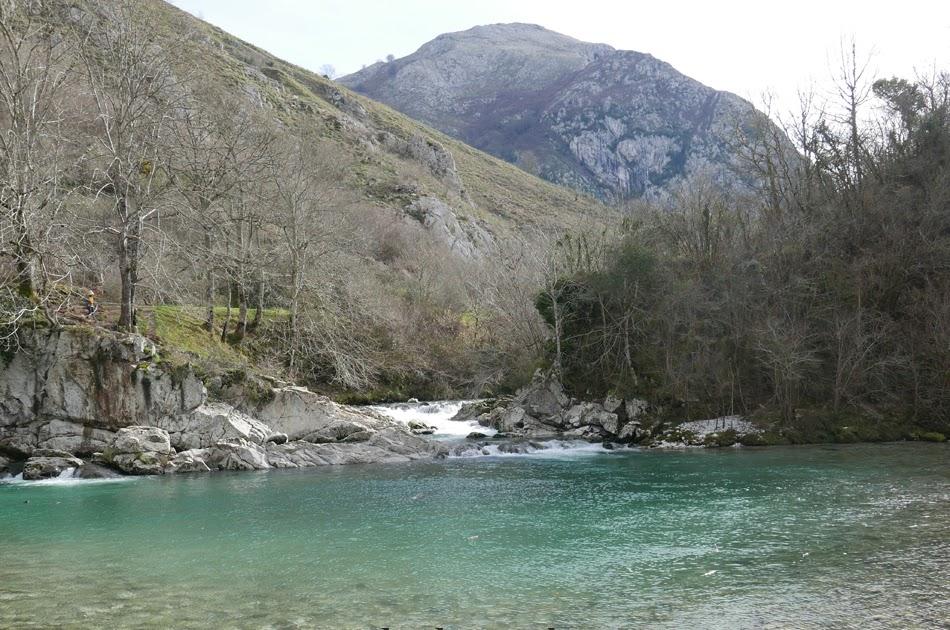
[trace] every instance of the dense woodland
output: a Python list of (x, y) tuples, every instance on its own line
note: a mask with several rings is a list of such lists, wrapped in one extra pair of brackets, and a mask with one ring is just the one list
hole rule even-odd
[(95, 324), (162, 337), (170, 312), (177, 323), (200, 322), (201, 347), (220, 350), (191, 357), (214, 367), (238, 357), (253, 368), (329, 389), (398, 396), (473, 395), (508, 391), (526, 381), (537, 367), (553, 370), (578, 396), (643, 395), (686, 418), (729, 413), (762, 414), (785, 424), (803, 423), (810, 413), (946, 429), (950, 398), (950, 77), (873, 80), (862, 68), (857, 54), (844, 55), (836, 91), (829, 99), (803, 98), (802, 111), (784, 127), (797, 152), (771, 128), (736, 130), (736, 150), (759, 185), (743, 197), (729, 196), (697, 177), (658, 202), (626, 202), (608, 223), (525, 231), (520, 238), (497, 239), (478, 257), (461, 257), (352, 194), (350, 165), (318, 133), (292, 133), (269, 113), (216, 90), (175, 55), (196, 35), (182, 28), (179, 43), (159, 34), (137, 2), (78, 4), (0, 0), (0, 320), (6, 345), (13, 347), (24, 328), (74, 324), (86, 289), (95, 289), (101, 304)]
[(900, 433), (886, 430), (910, 422), (946, 429), (950, 402), (950, 78), (945, 73), (912, 82), (900, 79), (871, 80), (852, 51), (844, 56), (835, 95), (821, 108), (808, 96), (794, 124), (785, 127), (801, 153), (789, 156), (776, 136), (753, 144), (739, 137), (739, 150), (760, 183), (758, 194), (746, 199), (727, 199), (711, 185), (694, 182), (664, 204), (631, 206), (620, 230), (602, 239), (563, 237), (562, 271), (539, 294), (538, 305), (550, 327), (559, 332), (552, 353), (573, 390), (593, 393), (648, 392), (695, 417), (721, 413), (758, 413), (781, 422), (819, 430), (829, 420), (845, 425), (869, 420), (877, 427), (855, 427), (853, 436), (838, 428), (837, 438), (897, 437)]

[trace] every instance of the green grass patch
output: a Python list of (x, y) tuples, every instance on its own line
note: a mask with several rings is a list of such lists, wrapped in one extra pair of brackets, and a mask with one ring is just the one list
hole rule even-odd
[(149, 334), (160, 342), (166, 352), (179, 352), (204, 362), (228, 366), (241, 366), (248, 364), (248, 359), (237, 348), (220, 340), (220, 331), (208, 331), (204, 326), (203, 310), (197, 307), (190, 307), (166, 305), (153, 307), (143, 314), (142, 319), (147, 322)]
[[(289, 318), (289, 310), (282, 308), (265, 308), (262, 313), (262, 321), (266, 322), (279, 321), (285, 320)], [(215, 316), (219, 324), (227, 314), (227, 306), (215, 306), (214, 309)], [(205, 312), (204, 307), (176, 307), (179, 308), (186, 308), (195, 313), (203, 320)], [(256, 314), (256, 308), (248, 308), (248, 322), (253, 321)], [(232, 306), (231, 311), (232, 322), (238, 317), (238, 309)]]

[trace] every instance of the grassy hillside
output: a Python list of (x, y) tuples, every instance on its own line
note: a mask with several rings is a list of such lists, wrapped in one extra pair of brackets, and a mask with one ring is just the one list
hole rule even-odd
[[(57, 0), (17, 9), (15, 26), (28, 44), (48, 48), (63, 81), (44, 94), (42, 132), (15, 138), (26, 156), (19, 176), (45, 184), (26, 196), (28, 221), (0, 217), (5, 242), (15, 244), (0, 262), (0, 281), (18, 290), (0, 295), (0, 329), (43, 320), (87, 324), (82, 303), (91, 288), (101, 309), (95, 325), (145, 333), (164, 343), (169, 355), (201, 364), (209, 374), (249, 369), (328, 390), (378, 391), (390, 396), (459, 395), (515, 386), (534, 370), (546, 335), (533, 303), (539, 273), (526, 267), (542, 259), (550, 234), (586, 227), (599, 228), (614, 212), (591, 198), (557, 187), (446, 136), (316, 74), (279, 59), (160, 0)], [(0, 60), (9, 66), (17, 51), (0, 41)], [(17, 68), (29, 83), (36, 69)]]
[[(353, 160), (356, 166), (348, 185), (370, 203), (403, 210), (414, 195), (433, 195), (441, 198), (458, 213), (481, 222), (493, 233), (503, 235), (528, 228), (570, 226), (602, 216), (607, 210), (594, 199), (551, 184), (447, 136), (306, 69), (295, 66), (159, 0), (149, 0), (158, 25), (172, 35), (188, 29), (196, 34), (182, 57), (187, 68), (197, 68), (202, 81), (246, 102), (258, 101), (291, 131), (310, 131), (332, 142), (340, 158)], [(460, 187), (445, 183), (453, 177), (440, 177), (424, 160), (400, 150), (402, 144), (415, 138), (443, 147), (453, 159)]]

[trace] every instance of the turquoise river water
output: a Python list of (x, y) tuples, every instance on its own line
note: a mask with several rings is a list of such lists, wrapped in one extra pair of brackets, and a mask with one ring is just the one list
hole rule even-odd
[(759, 628), (929, 628), (950, 626), (950, 448), (935, 443), (854, 446), (562, 454), (451, 459), (434, 463), (109, 480), (0, 484), (0, 627), (357, 628), (481, 627), (570, 628)]

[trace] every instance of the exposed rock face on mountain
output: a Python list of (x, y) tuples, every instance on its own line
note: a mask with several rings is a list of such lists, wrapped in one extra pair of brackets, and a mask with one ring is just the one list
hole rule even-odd
[(714, 90), (676, 71), (672, 66), (645, 53), (616, 50), (606, 45), (581, 42), (530, 24), (496, 24), (439, 36), (409, 56), (386, 63), (378, 63), (340, 80), (350, 87), (546, 179), (609, 199), (660, 195), (688, 176), (701, 174), (727, 187), (744, 187), (743, 179), (734, 172), (736, 124), (749, 129), (764, 122), (764, 117), (737, 95)]
[[(532, 233), (536, 227), (573, 225), (604, 211), (594, 199), (574, 195), (524, 172), (351, 91), (337, 83), (286, 62), (215, 27), (208, 25), (160, 0), (150, 0), (146, 3), (155, 16), (157, 30), (177, 36), (190, 30), (196, 34), (180, 52), (188, 73), (200, 72), (204, 83), (224, 95), (229, 108), (249, 107), (278, 122), (278, 132), (294, 138), (321, 138), (320, 150), (339, 164), (350, 164), (351, 175), (333, 183), (359, 206), (387, 212), (400, 219), (406, 229), (431, 236), (464, 261), (489, 253), (492, 243), (515, 234)], [(217, 109), (217, 102), (208, 102), (208, 108)]]

